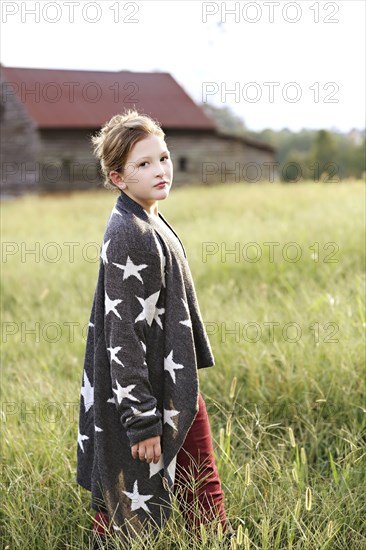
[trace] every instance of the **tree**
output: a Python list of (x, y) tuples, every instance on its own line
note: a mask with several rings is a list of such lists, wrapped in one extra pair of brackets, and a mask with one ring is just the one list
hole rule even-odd
[(320, 175), (325, 173), (332, 177), (335, 173), (339, 173), (339, 159), (337, 153), (337, 147), (335, 139), (331, 133), (326, 130), (321, 129), (317, 133), (309, 155), (312, 163), (316, 165)]
[(247, 134), (247, 131), (244, 120), (238, 116), (234, 114), (234, 113), (229, 106), (221, 107), (217, 107), (211, 104), (206, 103), (202, 103), (201, 106), (209, 117), (215, 122), (220, 132), (225, 133), (230, 135), (234, 135), (243, 136)]

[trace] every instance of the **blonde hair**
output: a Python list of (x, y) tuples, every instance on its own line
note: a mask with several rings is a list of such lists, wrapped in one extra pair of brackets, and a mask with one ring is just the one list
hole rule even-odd
[(118, 189), (109, 176), (110, 171), (115, 171), (123, 173), (128, 156), (135, 144), (150, 135), (155, 135), (164, 138), (165, 134), (161, 128), (159, 123), (147, 115), (140, 113), (135, 109), (129, 110), (124, 113), (113, 116), (101, 129), (97, 134), (91, 137), (91, 142), (93, 146), (93, 154), (98, 158), (104, 179), (103, 186), (110, 190), (114, 190)]

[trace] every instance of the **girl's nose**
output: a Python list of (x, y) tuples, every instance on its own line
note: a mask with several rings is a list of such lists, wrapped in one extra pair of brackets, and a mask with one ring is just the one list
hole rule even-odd
[(158, 169), (157, 175), (159, 175), (159, 176), (163, 174), (165, 174), (165, 170), (163, 166), (160, 165)]

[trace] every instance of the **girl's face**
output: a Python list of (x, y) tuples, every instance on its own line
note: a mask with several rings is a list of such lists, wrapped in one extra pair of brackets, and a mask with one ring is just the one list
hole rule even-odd
[[(168, 197), (172, 182), (173, 174), (173, 166), (167, 146), (163, 138), (151, 134), (150, 136), (136, 143), (130, 152), (122, 175), (114, 171), (110, 172), (110, 177), (115, 185), (116, 185), (146, 210), (150, 213), (155, 209), (157, 201), (166, 199)], [(164, 185), (156, 185), (164, 181)]]

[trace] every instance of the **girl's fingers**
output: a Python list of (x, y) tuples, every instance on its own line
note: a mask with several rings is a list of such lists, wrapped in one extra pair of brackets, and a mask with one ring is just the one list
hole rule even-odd
[(133, 458), (136, 459), (138, 456), (138, 448), (135, 446), (134, 445), (131, 449), (131, 453)]
[(132, 455), (134, 459), (138, 458), (142, 461), (146, 461), (147, 463), (151, 463), (152, 461), (156, 464), (159, 460), (161, 456), (161, 447), (159, 442), (157, 444), (149, 446), (145, 446), (141, 443), (137, 448), (137, 445), (131, 448)]
[(145, 446), (141, 446), (141, 448), (140, 446), (138, 450), (139, 458), (139, 459), (143, 461), (145, 458)]
[(154, 463), (156, 464), (159, 460), (161, 456), (161, 447), (160, 443), (158, 443), (154, 445)]
[(146, 460), (146, 462), (149, 463), (153, 460), (154, 456), (154, 452), (153, 447), (149, 447), (146, 451), (146, 456), (145, 454)]

